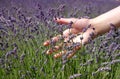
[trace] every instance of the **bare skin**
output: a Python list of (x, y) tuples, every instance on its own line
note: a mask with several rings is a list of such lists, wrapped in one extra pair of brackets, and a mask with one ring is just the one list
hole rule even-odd
[[(73, 18), (64, 18), (56, 19), (55, 21), (58, 23), (62, 24), (66, 24), (66, 25), (70, 23), (71, 21), (73, 22), (72, 27), (73, 28), (67, 29), (64, 31), (63, 32), (63, 36), (67, 37), (63, 40), (66, 41), (68, 39), (69, 35), (69, 33), (76, 34), (81, 33), (84, 27), (89, 26), (87, 25), (91, 24), (91, 26), (95, 28), (95, 31), (94, 31), (91, 29), (87, 29), (87, 31), (82, 34), (83, 38), (82, 43), (80, 39), (81, 35), (76, 36), (78, 37), (73, 38), (73, 41), (74, 43), (79, 42), (83, 44), (87, 44), (90, 36), (90, 33), (94, 32), (92, 33), (94, 33), (94, 37), (93, 39), (98, 36), (101, 35), (106, 34), (104, 33), (109, 32), (110, 28), (110, 23), (114, 24), (115, 26), (115, 28), (119, 28), (120, 26), (120, 6), (118, 6), (118, 7), (107, 12), (97, 17), (92, 19), (88, 19), (82, 18), (83, 19)], [(57, 46), (55, 46), (56, 50), (54, 50), (50, 49), (45, 53), (48, 54), (52, 54), (52, 53), (57, 51), (58, 50), (60, 50), (61, 45), (61, 44)], [(62, 51), (54, 55), (54, 58), (58, 58), (62, 56), (62, 55), (66, 53), (66, 51), (61, 50)], [(75, 48), (73, 53), (68, 56), (68, 58), (71, 58), (75, 53), (75, 52), (81, 48), (81, 46), (80, 46), (76, 48)], [(46, 41), (45, 41), (43, 45), (45, 46), (49, 46), (50, 45), (50, 41), (48, 40)], [(60, 35), (57, 36), (52, 38), (55, 42), (57, 42), (60, 36)]]

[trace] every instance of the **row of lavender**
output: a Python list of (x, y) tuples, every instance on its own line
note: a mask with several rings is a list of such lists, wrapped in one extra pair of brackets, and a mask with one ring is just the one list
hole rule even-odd
[[(120, 62), (119, 58), (120, 54), (120, 39), (119, 34), (120, 36), (120, 30), (117, 30), (110, 25), (113, 29), (109, 33), (94, 40), (89, 44), (85, 46), (85, 48), (81, 49), (73, 59), (68, 61), (54, 60), (50, 57), (45, 55), (44, 52), (46, 48), (42, 46), (43, 42), (48, 39), (49, 39), (55, 35), (62, 32), (66, 28), (64, 25), (60, 25), (54, 22), (53, 19), (55, 17), (77, 17), (79, 18), (85, 16), (94, 17), (119, 5), (120, 3), (111, 0), (107, 2), (108, 1), (100, 0), (96, 1), (90, 0), (85, 1), (83, 0), (78, 0), (74, 1), (74, 0), (67, 1), (67, 0), (63, 1), (58, 0), (58, 1), (53, 0), (49, 2), (49, 5), (47, 0), (43, 1), (37, 1), (28, 0), (29, 5), (27, 5), (27, 0), (26, 2), (22, 1), (18, 2), (14, 0), (10, 0), (12, 1), (0, 1), (3, 2), (0, 4), (6, 3), (8, 3), (2, 6), (0, 9), (0, 70), (1, 78), (25, 78), (69, 78), (67, 77), (73, 78), (82, 76), (82, 78), (87, 78), (83, 75), (90, 75), (90, 74), (94, 75), (100, 72), (101, 71), (106, 71), (110, 72), (111, 71), (114, 73), (113, 71), (116, 64)], [(84, 72), (84, 67), (88, 67), (92, 65), (93, 66), (92, 70), (88, 72)], [(62, 74), (63, 76), (63, 73), (70, 72), (62, 77), (59, 75)], [(61, 61), (59, 62), (64, 64), (63, 65), (58, 63), (57, 61)], [(103, 8), (102, 4), (105, 4), (104, 9)], [(71, 67), (67, 67), (70, 63)], [(11, 76), (11, 74), (13, 74), (16, 76)], [(83, 68), (83, 70), (80, 69)], [(8, 2), (10, 3), (9, 5)], [(57, 4), (52, 4), (55, 3)], [(62, 71), (61, 69), (62, 66)], [(76, 69), (79, 68), (78, 70)], [(69, 71), (72, 70), (71, 72)]]

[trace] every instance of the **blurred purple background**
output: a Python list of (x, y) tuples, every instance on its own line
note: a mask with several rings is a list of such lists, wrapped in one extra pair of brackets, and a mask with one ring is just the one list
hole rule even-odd
[(43, 6), (44, 8), (48, 7), (52, 7), (57, 6), (60, 4), (66, 4), (70, 7), (77, 6), (78, 7), (83, 5), (84, 4), (85, 5), (89, 3), (97, 4), (98, 6), (102, 6), (104, 9), (104, 7), (109, 5), (110, 9), (111, 7), (115, 7), (119, 5), (120, 5), (120, 2), (116, 0), (0, 0), (0, 7), (7, 7), (15, 5), (16, 6), (20, 6), (26, 8), (34, 8), (35, 6), (35, 5), (39, 4)]
[(33, 12), (36, 7), (38, 7), (38, 5), (43, 8), (42, 9), (46, 10), (44, 9), (54, 8), (58, 7), (60, 5), (65, 4), (66, 6), (66, 11), (68, 12), (74, 9), (75, 8), (79, 9), (79, 11), (80, 9), (82, 13), (84, 9), (89, 6), (89, 8), (91, 8), (93, 13), (99, 12), (99, 14), (107, 11), (118, 6), (119, 4), (120, 6), (120, 2), (115, 0), (0, 0), (0, 8), (6, 8), (10, 9), (8, 8), (12, 6), (15, 7), (20, 7), (24, 9), (24, 10), (31, 11)]

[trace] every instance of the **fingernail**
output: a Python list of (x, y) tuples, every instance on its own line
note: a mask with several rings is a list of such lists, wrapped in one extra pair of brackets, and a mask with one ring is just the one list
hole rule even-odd
[(57, 55), (56, 53), (54, 56), (55, 59), (59, 57), (58, 53)]
[(49, 50), (45, 53), (48, 54), (49, 54)]
[(52, 53), (49, 49), (46, 53), (48, 55)]
[(45, 43), (42, 45), (47, 46), (49, 45), (49, 41), (45, 41), (47, 42), (43, 42)]
[(46, 42), (42, 45), (47, 46), (47, 43)]

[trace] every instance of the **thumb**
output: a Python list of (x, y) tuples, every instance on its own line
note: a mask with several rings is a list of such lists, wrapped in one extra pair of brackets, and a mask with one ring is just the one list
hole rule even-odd
[(76, 21), (80, 19), (74, 18), (56, 18), (54, 19), (57, 23), (64, 24), (68, 24), (72, 22), (74, 23)]

